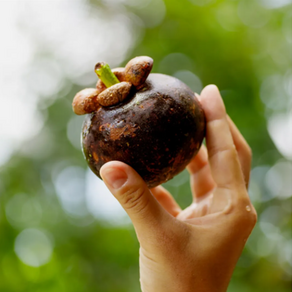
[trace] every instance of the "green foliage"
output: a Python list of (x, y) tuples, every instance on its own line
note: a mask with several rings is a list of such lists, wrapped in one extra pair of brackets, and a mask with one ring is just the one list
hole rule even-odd
[[(280, 197), (272, 193), (265, 183), (269, 171), (279, 161), (289, 161), (277, 149), (267, 130), (267, 122), (273, 110), (263, 102), (260, 95), (263, 82), (266, 78), (278, 74), (284, 77), (291, 67), (291, 45), (285, 38), (282, 27), (291, 5), (276, 9), (267, 9), (256, 2), (231, 0), (206, 1), (207, 5), (194, 5), (205, 1), (180, 0), (165, 0), (165, 17), (163, 2), (151, 0), (141, 5), (129, 5), (134, 1), (123, 1), (123, 13), (136, 19), (136, 25), (140, 30), (140, 41), (133, 45), (129, 58), (139, 55), (150, 55), (154, 60), (153, 71), (182, 77), (193, 90), (199, 92), (203, 86), (212, 83), (218, 86), (222, 94), (229, 114), (245, 137), (253, 151), (253, 168), (251, 186), (251, 198), (258, 212), (259, 221), (237, 266), (228, 291), (233, 292), (290, 291), (291, 283), (291, 252), (291, 196)], [(57, 194), (56, 182), (61, 172), (66, 168), (74, 167), (84, 174), (87, 168), (81, 152), (68, 137), (69, 124), (74, 120), (77, 126), (73, 136), (78, 135), (82, 119), (75, 120), (71, 107), (72, 97), (83, 87), (64, 79), (68, 91), (64, 94), (60, 91), (56, 100), (46, 108), (40, 106), (39, 112), (47, 117), (39, 135), (23, 143), (22, 147), (0, 170), (0, 291), (6, 292), (19, 291), (32, 291), (37, 292), (66, 291), (139, 292), (138, 258), (139, 248), (133, 228), (129, 224), (116, 225), (93, 215), (85, 205), (83, 215), (72, 214), (64, 209), (63, 202)], [(16, 252), (16, 240), (21, 232), (29, 228), (40, 230), (52, 241), (51, 247), (53, 251), (47, 263), (34, 267), (24, 263)], [(183, 208), (192, 202), (187, 171), (184, 172), (165, 185)], [(92, 1), (90, 5), (111, 11), (111, 6), (105, 1)], [(96, 62), (101, 60), (92, 60), (92, 68)], [(122, 65), (129, 61), (125, 59)]]

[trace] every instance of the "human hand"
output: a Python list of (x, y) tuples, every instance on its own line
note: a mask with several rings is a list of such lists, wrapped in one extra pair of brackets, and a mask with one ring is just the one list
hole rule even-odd
[(206, 147), (202, 146), (199, 152), (188, 165), (194, 202), (186, 210), (181, 209), (167, 190), (160, 186), (149, 190), (140, 176), (129, 166), (121, 162), (113, 161), (106, 164), (102, 167), (100, 173), (108, 188), (121, 204), (128, 214), (132, 221), (140, 244), (140, 279), (142, 292), (217, 292), (226, 291), (234, 269), (246, 242), (256, 222), (256, 212), (250, 201), (247, 190), (251, 161), (251, 151), (248, 145), (236, 127), (226, 113), (223, 101), (216, 86), (210, 85), (202, 91), (200, 99), (206, 115)]

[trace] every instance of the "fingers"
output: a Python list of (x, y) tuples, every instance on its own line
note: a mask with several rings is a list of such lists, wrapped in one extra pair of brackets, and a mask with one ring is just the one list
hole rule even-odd
[(151, 191), (153, 195), (157, 200), (164, 208), (165, 210), (175, 217), (181, 212), (181, 208), (180, 207), (172, 196), (166, 189), (161, 186), (157, 186), (157, 187), (151, 189)]
[(139, 240), (144, 237), (150, 236), (161, 228), (168, 220), (172, 218), (162, 207), (152, 195), (148, 189), (147, 186), (143, 180), (134, 169), (124, 163), (117, 161), (112, 161), (103, 165), (100, 171), (101, 176), (108, 188), (120, 203), (131, 219), (136, 230)]
[(187, 170), (188, 170), (190, 174), (190, 178), (191, 188), (194, 199), (194, 201), (198, 202), (200, 198), (204, 196), (214, 189), (215, 185), (214, 181), (212, 177), (210, 166), (208, 160), (208, 156), (207, 151), (205, 145), (202, 145), (198, 153), (187, 166)]
[(251, 165), (252, 152), (251, 149), (238, 129), (229, 116), (227, 114), (227, 118), (232, 136), (238, 155), (240, 162), (245, 181), (246, 185), (247, 188), (248, 186), (250, 173)]
[(233, 141), (226, 115), (226, 110), (218, 89), (215, 85), (209, 85), (203, 89), (200, 98), (206, 117), (206, 143), (208, 151), (210, 165), (213, 178), (216, 184), (217, 188), (230, 189), (238, 189), (238, 187), (245, 187), (245, 185), (237, 153)]

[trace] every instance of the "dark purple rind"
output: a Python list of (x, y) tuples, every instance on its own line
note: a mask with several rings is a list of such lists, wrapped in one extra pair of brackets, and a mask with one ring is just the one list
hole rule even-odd
[(131, 94), (123, 103), (107, 108), (102, 107), (95, 112), (86, 116), (82, 131), (82, 144), (85, 157), (92, 171), (100, 177), (99, 170), (104, 163), (114, 160), (122, 161), (133, 167), (142, 177), (150, 189), (167, 181), (182, 171), (198, 151), (205, 135), (205, 118), (203, 110), (200, 104), (189, 87), (179, 80), (173, 77), (161, 74), (150, 74), (143, 88), (135, 94)]

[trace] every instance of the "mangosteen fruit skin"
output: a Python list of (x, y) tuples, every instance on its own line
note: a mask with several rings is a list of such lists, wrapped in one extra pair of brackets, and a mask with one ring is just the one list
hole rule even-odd
[(165, 182), (172, 178), (183, 170), (198, 151), (205, 135), (205, 116), (201, 105), (190, 88), (178, 79), (167, 75), (159, 74), (150, 74), (142, 88), (136, 92), (131, 92), (127, 99), (117, 105), (109, 107), (101, 107), (96, 111), (86, 116), (82, 129), (82, 147), (86, 161), (93, 172), (100, 178), (100, 168), (107, 162), (115, 160), (122, 161), (135, 169), (144, 180), (150, 189)]

